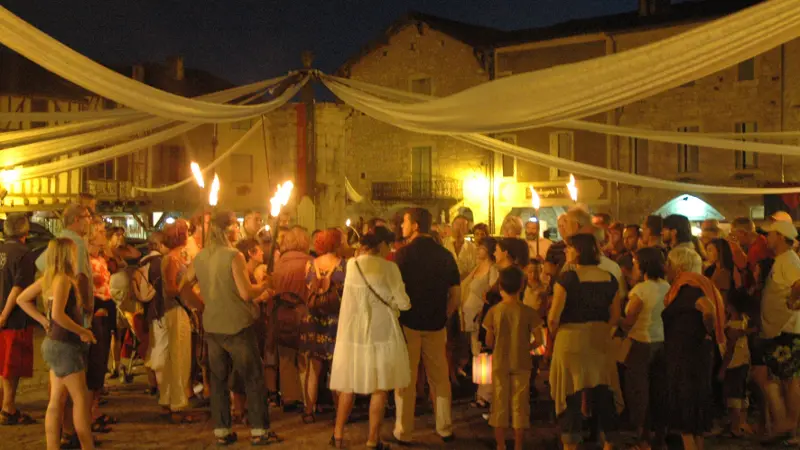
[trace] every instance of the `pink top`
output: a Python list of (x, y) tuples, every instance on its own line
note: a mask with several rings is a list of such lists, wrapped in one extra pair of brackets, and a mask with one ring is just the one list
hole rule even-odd
[(93, 277), (94, 295), (97, 298), (108, 300), (112, 299), (110, 285), (111, 276), (106, 259), (101, 256), (90, 256), (90, 260)]

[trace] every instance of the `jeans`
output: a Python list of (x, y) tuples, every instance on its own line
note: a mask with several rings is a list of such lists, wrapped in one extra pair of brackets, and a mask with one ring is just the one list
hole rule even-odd
[(266, 400), (266, 392), (257, 337), (253, 325), (233, 335), (206, 333), (211, 389), (211, 415), (215, 425), (215, 434), (219, 437), (227, 435), (231, 429), (229, 377), (234, 369), (243, 380), (247, 398), (248, 418), (253, 436), (260, 436), (268, 430), (270, 425)]

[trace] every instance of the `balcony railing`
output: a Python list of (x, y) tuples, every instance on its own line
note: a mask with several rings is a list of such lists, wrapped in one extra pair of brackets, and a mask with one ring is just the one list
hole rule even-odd
[(463, 188), (461, 180), (449, 179), (443, 179), (441, 178), (421, 181), (411, 180), (384, 182), (372, 182), (372, 200), (379, 201), (420, 201), (443, 200), (459, 200), (463, 198)]
[(129, 181), (103, 180), (86, 180), (88, 192), (94, 195), (99, 200), (107, 200), (111, 201), (126, 200), (132, 199), (131, 190), (133, 183)]

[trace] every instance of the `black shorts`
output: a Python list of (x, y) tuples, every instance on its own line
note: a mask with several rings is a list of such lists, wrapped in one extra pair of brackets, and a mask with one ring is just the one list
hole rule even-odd
[[(746, 398), (746, 387), (750, 366), (748, 365), (743, 365), (733, 368), (727, 369), (725, 373), (725, 378), (723, 384), (724, 397), (729, 407), (732, 407), (731, 400), (737, 400), (740, 402)], [(742, 407), (740, 403), (738, 407)]]
[(765, 358), (765, 354), (766, 348), (769, 343), (769, 340), (755, 335), (749, 335), (748, 338), (748, 343), (750, 351), (751, 357), (751, 366), (766, 366)]

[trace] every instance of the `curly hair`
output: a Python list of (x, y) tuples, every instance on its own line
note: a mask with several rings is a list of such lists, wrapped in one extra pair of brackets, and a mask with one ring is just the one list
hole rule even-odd
[(175, 223), (166, 225), (163, 230), (164, 238), (164, 244), (167, 248), (172, 249), (178, 248), (186, 245), (188, 239), (189, 231), (188, 227), (184, 221), (176, 221)]
[(313, 244), (315, 250), (318, 255), (322, 255), (335, 252), (342, 246), (342, 237), (343, 233), (337, 228), (329, 228), (320, 231), (315, 235)]

